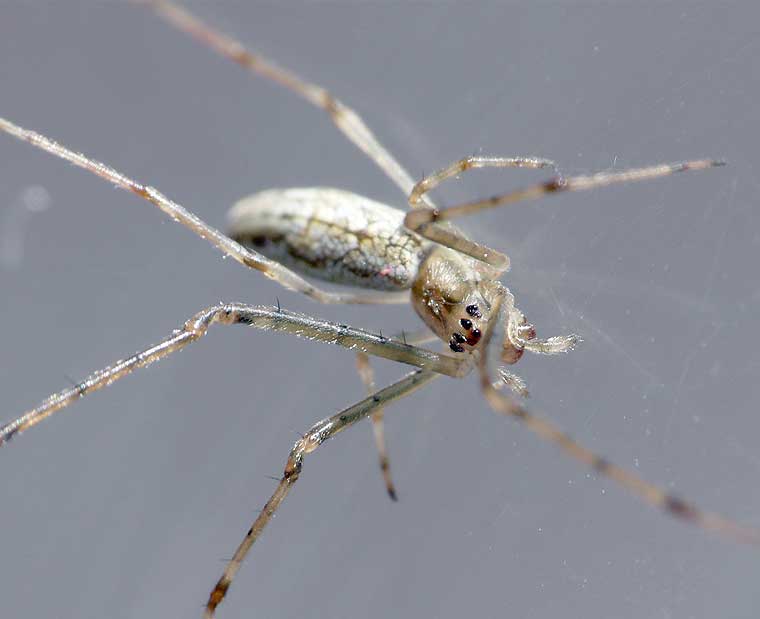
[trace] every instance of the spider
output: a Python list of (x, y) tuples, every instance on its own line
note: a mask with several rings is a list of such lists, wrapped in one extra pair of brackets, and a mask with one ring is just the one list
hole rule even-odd
[[(754, 532), (696, 511), (693, 507), (642, 482), (573, 443), (553, 427), (498, 391), (497, 386), (505, 383), (519, 393), (525, 390), (521, 381), (499, 365), (512, 365), (524, 351), (551, 353), (568, 351), (576, 342), (574, 335), (540, 340), (498, 278), (509, 266), (505, 256), (465, 238), (447, 221), (454, 216), (548, 193), (594, 188), (608, 183), (648, 179), (687, 169), (712, 167), (716, 162), (702, 161), (578, 177), (554, 177), (527, 190), (447, 209), (428, 208), (426, 193), (440, 182), (472, 167), (554, 167), (551, 161), (535, 158), (465, 158), (417, 183), (384, 151), (352, 111), (323, 91), (261, 60), (255, 67), (237, 44), (210, 30), (170, 3), (156, 4), (179, 27), (189, 30), (233, 59), (284, 83), (326, 111), (408, 196), (412, 209), (401, 226), (400, 216), (355, 195), (317, 189), (261, 194), (240, 203), (233, 212), (230, 229), (234, 238), (249, 246), (247, 250), (212, 230), (163, 195), (6, 121), (1, 128), (94, 172), (146, 198), (244, 264), (260, 270), (277, 281), (323, 302), (368, 302), (398, 301), (398, 296), (324, 292), (276, 263), (260, 257), (252, 251), (258, 249), (280, 257), (310, 274), (334, 280), (393, 290), (411, 287), (416, 310), (449, 350), (445, 355), (418, 348), (415, 337), (404, 334), (389, 338), (275, 309), (226, 304), (201, 312), (168, 340), (163, 348), (126, 360), (132, 366), (107, 371), (57, 395), (28, 416), (7, 424), (0, 435), (2, 442), (56, 410), (114, 379), (198, 338), (212, 321), (235, 322), (300, 334), (422, 367), (413, 373), (309, 430), (291, 453), (280, 485), (213, 591), (206, 609), (211, 617), (246, 552), (299, 475), (304, 455), (328, 438), (365, 415), (372, 414), (380, 438), (382, 407), (440, 375), (479, 374), (484, 393), (491, 406), (526, 423), (532, 430), (557, 443), (575, 457), (675, 515), (732, 534), (754, 538)], [(361, 211), (363, 219), (376, 218), (367, 241), (379, 243), (379, 256), (370, 252), (349, 263), (327, 254), (332, 248), (319, 240), (345, 241), (341, 216), (353, 224), (354, 211)], [(283, 236), (300, 234), (288, 226), (320, 202), (322, 228), (313, 236), (300, 236), (314, 256), (305, 255)], [(365, 356), (358, 362), (367, 385), (373, 380)], [(400, 259), (388, 260), (390, 250), (406, 253)], [(387, 492), (394, 494), (386, 465)]]

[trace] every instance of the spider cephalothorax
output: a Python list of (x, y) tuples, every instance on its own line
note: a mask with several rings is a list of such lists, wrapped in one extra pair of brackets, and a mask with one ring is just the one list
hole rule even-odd
[(444, 248), (437, 248), (430, 252), (420, 266), (412, 291), (412, 303), (419, 316), (438, 337), (448, 343), (449, 348), (456, 353), (472, 352), (477, 349), (492, 317), (492, 311), (496, 298), (506, 294), (510, 300), (508, 309), (505, 313), (506, 327), (501, 358), (504, 363), (513, 364), (521, 357), (527, 341), (535, 338), (535, 329), (526, 320), (523, 314), (514, 307), (512, 295), (497, 281), (483, 276), (480, 265), (470, 258)]
[(469, 263), (475, 262), (467, 257), (438, 246), (430, 252), (420, 265), (416, 279), (412, 287), (411, 300), (416, 312), (430, 329), (442, 340), (447, 342), (452, 351), (459, 353), (473, 350), (478, 344), (489, 320), (491, 307), (494, 294), (492, 282), (482, 280)]

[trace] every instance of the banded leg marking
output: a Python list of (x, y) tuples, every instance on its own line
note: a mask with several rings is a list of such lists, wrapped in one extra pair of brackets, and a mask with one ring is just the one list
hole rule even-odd
[[(508, 259), (494, 250), (468, 240), (440, 224), (458, 217), (505, 205), (539, 198), (545, 195), (569, 191), (589, 190), (615, 184), (651, 180), (680, 172), (705, 169), (725, 165), (722, 161), (705, 159), (678, 163), (669, 163), (618, 171), (606, 171), (588, 175), (565, 177), (558, 175), (551, 179), (519, 190), (468, 203), (440, 209), (419, 208), (406, 214), (405, 226), (429, 239), (462, 252), (497, 268), (508, 268)], [(470, 157), (461, 160), (418, 182), (409, 197), (410, 203), (417, 203), (425, 194), (444, 180), (467, 170), (480, 167), (555, 167), (550, 160), (515, 157), (504, 158)], [(515, 165), (504, 163), (513, 161)]]
[(315, 424), (295, 445), (288, 456), (283, 475), (276, 489), (247, 532), (211, 593), (206, 606), (205, 615), (206, 619), (213, 619), (217, 607), (224, 598), (245, 557), (301, 474), (304, 456), (314, 451), (325, 441), (359, 421), (371, 415), (379, 408), (410, 394), (439, 376), (429, 371), (418, 370), (338, 413)]
[(354, 328), (316, 319), (282, 310), (241, 304), (221, 304), (204, 309), (185, 322), (181, 328), (157, 344), (95, 372), (76, 385), (63, 390), (49, 397), (38, 406), (0, 428), (0, 447), (16, 435), (30, 428), (56, 412), (68, 406), (88, 394), (107, 386), (140, 368), (145, 367), (181, 349), (204, 336), (211, 324), (218, 323), (227, 325), (242, 324), (261, 329), (279, 331), (305, 338), (338, 345), (350, 349), (423, 368), (432, 372), (455, 376), (463, 376), (472, 369), (469, 360), (436, 353)]

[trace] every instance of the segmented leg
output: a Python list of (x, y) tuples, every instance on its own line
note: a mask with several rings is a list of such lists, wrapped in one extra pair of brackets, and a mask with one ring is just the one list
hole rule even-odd
[(513, 393), (525, 398), (529, 397), (529, 391), (525, 382), (521, 377), (503, 367), (499, 367), (497, 371), (502, 381), (496, 381), (493, 386), (498, 389), (505, 385), (513, 391)]
[(16, 125), (0, 117), (0, 129), (21, 140), (29, 143), (62, 159), (87, 170), (151, 202), (175, 221), (181, 224), (222, 251), (227, 256), (248, 267), (255, 269), (289, 289), (302, 293), (322, 303), (373, 304), (404, 303), (408, 302), (408, 293), (336, 293), (322, 290), (279, 263), (269, 259), (258, 253), (241, 245), (207, 224), (198, 217), (150, 186), (143, 185), (122, 174), (103, 163), (75, 152), (40, 134)]
[[(698, 170), (725, 165), (722, 161), (704, 159), (678, 163), (670, 163), (618, 171), (606, 171), (588, 175), (565, 177), (558, 175), (548, 181), (536, 184), (523, 189), (460, 205), (439, 209), (421, 208), (407, 213), (404, 224), (410, 229), (434, 241), (458, 250), (495, 267), (500, 257), (494, 255), (493, 250), (464, 239), (449, 229), (435, 224), (499, 206), (538, 198), (548, 194), (570, 191), (589, 190), (614, 184), (650, 180), (689, 170)], [(410, 204), (420, 201), (425, 193), (459, 171), (484, 166), (462, 165), (466, 158), (418, 182), (412, 191), (409, 198)]]
[(488, 403), (497, 412), (515, 418), (539, 437), (557, 446), (572, 458), (592, 469), (598, 474), (614, 481), (645, 502), (677, 518), (691, 523), (699, 527), (742, 542), (760, 545), (760, 529), (740, 524), (720, 515), (702, 511), (691, 503), (669, 493), (601, 457), (577, 442), (551, 422), (536, 415), (511, 398), (503, 396), (494, 385), (498, 380), (492, 375), (493, 361), (498, 358), (492, 349), (498, 349), (508, 327), (507, 320), (514, 303), (511, 294), (504, 290), (504, 294), (494, 303), (492, 321), (481, 342), (482, 349), (479, 364), (481, 388)]
[(557, 171), (557, 166), (554, 161), (544, 158), (519, 156), (507, 157), (489, 157), (472, 155), (461, 159), (423, 179), (416, 183), (408, 196), (408, 201), (411, 207), (419, 207), (424, 206), (422, 200), (424, 195), (448, 179), (457, 176), (471, 169), (490, 168), (522, 168), (539, 169), (550, 167)]
[(236, 62), (250, 72), (269, 79), (287, 88), (311, 104), (327, 113), (335, 125), (347, 139), (368, 156), (401, 190), (407, 196), (415, 184), (411, 176), (382, 144), (358, 114), (322, 87), (307, 81), (291, 71), (281, 67), (259, 54), (248, 51), (239, 41), (209, 26), (186, 10), (167, 0), (147, 0), (149, 4), (169, 23), (225, 57)]
[(168, 337), (157, 344), (92, 374), (79, 383), (49, 397), (40, 405), (0, 428), (0, 447), (17, 434), (26, 430), (86, 395), (109, 385), (137, 369), (147, 366), (181, 349), (204, 336), (211, 324), (218, 323), (226, 325), (241, 324), (265, 330), (279, 331), (305, 338), (338, 345), (350, 349), (419, 367), (431, 372), (453, 376), (463, 376), (471, 370), (471, 359), (457, 358), (440, 354), (350, 327), (316, 319), (282, 310), (242, 304), (221, 304), (207, 308), (196, 314)]
[(523, 348), (530, 352), (540, 354), (554, 355), (568, 352), (574, 349), (582, 341), (580, 337), (574, 334), (563, 336), (555, 336), (545, 339), (535, 338), (524, 341)]
[[(502, 168), (531, 168), (535, 169), (550, 167), (557, 171), (557, 165), (549, 159), (532, 157), (494, 157), (470, 156), (459, 160), (450, 165), (419, 181), (408, 195), (408, 202), (412, 209), (437, 211), (424, 208), (423, 196), (448, 178), (454, 177), (470, 169), (491, 167)], [(419, 222), (407, 216), (405, 223), (407, 227), (431, 240), (476, 258), (489, 265), (495, 269), (494, 277), (509, 270), (510, 264), (508, 256), (494, 249), (468, 239), (457, 230), (449, 226), (436, 225), (423, 220)]]
[[(384, 426), (384, 408), (379, 408), (374, 411), (370, 417), (375, 443), (379, 458), (379, 463), (388, 495), (393, 501), (397, 501), (397, 495), (390, 471), (390, 466), (385, 439)], [(374, 372), (370, 364), (369, 356), (365, 353), (358, 353), (356, 360), (358, 372), (369, 394), (375, 391), (375, 387)]]
[[(370, 418), (372, 424), (373, 434), (379, 457), (380, 467), (388, 494), (392, 500), (397, 501), (397, 495), (390, 471), (390, 466), (385, 439), (384, 426), (384, 409), (380, 408), (374, 412)], [(390, 339), (416, 346), (438, 339), (429, 329), (425, 328), (407, 333), (403, 331), (394, 335)], [(357, 353), (357, 370), (369, 393), (375, 391), (374, 373), (368, 355), (364, 353)], [(505, 383), (510, 384), (505, 378)]]
[(300, 475), (304, 456), (312, 452), (327, 440), (387, 404), (410, 394), (439, 375), (428, 371), (417, 370), (395, 383), (376, 392), (368, 397), (338, 413), (315, 424), (295, 445), (288, 456), (283, 475), (276, 489), (246, 534), (211, 593), (208, 600), (205, 613), (206, 619), (213, 619), (216, 608), (224, 598), (251, 547), (258, 538)]

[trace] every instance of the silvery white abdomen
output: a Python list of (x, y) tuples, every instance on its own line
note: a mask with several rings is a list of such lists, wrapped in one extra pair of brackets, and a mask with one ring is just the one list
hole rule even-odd
[(390, 291), (409, 290), (417, 274), (420, 263), (430, 247), (429, 243), (403, 226), (404, 212), (348, 191), (331, 188), (294, 188), (267, 190), (242, 199), (231, 210), (228, 217), (228, 233), (235, 240), (305, 275), (340, 284)]

